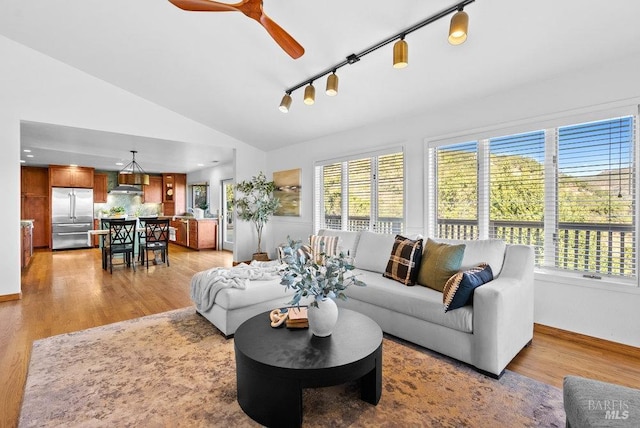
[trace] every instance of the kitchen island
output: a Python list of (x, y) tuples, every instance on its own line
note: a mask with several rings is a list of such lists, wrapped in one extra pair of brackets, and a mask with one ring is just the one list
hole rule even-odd
[(198, 250), (205, 249), (217, 249), (217, 238), (218, 218), (196, 218), (192, 216), (170, 216), (172, 217), (165, 217), (170, 219), (170, 225), (176, 229), (175, 238), (172, 242), (179, 245)]

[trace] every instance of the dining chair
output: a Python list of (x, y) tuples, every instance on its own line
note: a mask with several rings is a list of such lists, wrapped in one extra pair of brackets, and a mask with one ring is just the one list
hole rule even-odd
[(146, 216), (144, 217), (138, 217), (138, 233), (137, 231), (138, 239), (138, 250), (139, 248), (138, 257), (139, 262), (144, 263), (143, 251), (141, 250), (144, 248), (145, 240), (145, 225), (147, 220), (153, 220), (157, 219), (157, 216)]
[(146, 258), (146, 267), (149, 268), (149, 262), (148, 251), (154, 251), (152, 252), (160, 251), (162, 254), (162, 261), (166, 263), (167, 266), (170, 266), (169, 259), (169, 219), (147, 219), (145, 223), (145, 236), (144, 251), (141, 251), (142, 254), (143, 264)]
[(108, 250), (109, 256), (110, 272), (113, 273), (113, 254), (123, 254), (123, 261), (128, 267), (133, 265), (133, 270), (136, 271), (135, 262), (133, 258), (135, 251), (135, 240), (137, 220), (127, 220), (113, 221), (113, 220), (109, 222), (110, 227), (109, 228), (110, 231), (109, 236), (110, 242)]
[[(100, 246), (102, 258), (102, 267), (105, 271), (108, 267), (108, 263), (109, 247), (110, 243), (109, 234), (105, 234), (100, 236)], [(100, 228), (102, 230), (110, 230), (110, 221), (113, 219), (104, 218), (101, 219)]]

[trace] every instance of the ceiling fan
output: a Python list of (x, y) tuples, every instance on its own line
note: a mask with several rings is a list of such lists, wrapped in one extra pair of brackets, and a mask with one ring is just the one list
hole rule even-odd
[(296, 59), (304, 54), (304, 48), (283, 29), (266, 15), (263, 11), (263, 0), (244, 0), (238, 3), (233, 4), (223, 3), (211, 0), (168, 0), (173, 4), (179, 8), (188, 11), (198, 11), (221, 12), (239, 11), (248, 17), (258, 21), (287, 54)]

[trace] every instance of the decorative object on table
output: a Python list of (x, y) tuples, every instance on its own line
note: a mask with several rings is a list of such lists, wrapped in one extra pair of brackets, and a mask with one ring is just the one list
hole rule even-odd
[[(330, 257), (323, 252), (308, 257), (305, 252), (300, 250), (303, 245), (300, 241), (293, 241), (289, 238), (289, 245), (283, 248), (285, 266), (281, 282), (282, 285), (295, 291), (290, 305), (299, 307), (302, 299), (309, 297), (313, 298), (308, 309), (309, 328), (314, 335), (321, 337), (325, 337), (330, 335), (338, 317), (338, 309), (333, 299), (338, 298), (347, 300), (345, 291), (349, 285), (365, 286), (366, 284), (354, 275), (347, 275), (347, 272), (354, 269), (351, 260), (342, 253)], [(316, 260), (323, 260), (320, 265)]]
[(285, 323), (287, 328), (293, 329), (308, 328), (309, 326), (308, 315), (308, 311), (307, 307), (302, 306), (300, 307), (296, 307), (288, 308), (288, 316)]
[(277, 216), (300, 216), (301, 181), (301, 168), (282, 171), (273, 172), (273, 178), (276, 188), (273, 194), (280, 200), (280, 205), (274, 214)]
[(288, 308), (284, 308), (280, 309), (275, 309), (271, 311), (269, 315), (271, 323), (271, 327), (275, 328), (283, 326), (288, 317)]
[(239, 219), (253, 222), (258, 236), (258, 244), (256, 253), (254, 255), (254, 260), (268, 260), (268, 255), (262, 252), (261, 244), (262, 240), (262, 233), (264, 226), (280, 205), (279, 199), (274, 196), (275, 186), (274, 181), (267, 181), (266, 177), (262, 171), (257, 176), (253, 176), (251, 180), (239, 182), (235, 186), (235, 190), (243, 195), (235, 195), (233, 203), (237, 210), (237, 215)]
[(122, 206), (115, 206), (110, 208), (109, 213), (110, 217), (115, 218), (124, 218), (126, 215), (125, 208)]

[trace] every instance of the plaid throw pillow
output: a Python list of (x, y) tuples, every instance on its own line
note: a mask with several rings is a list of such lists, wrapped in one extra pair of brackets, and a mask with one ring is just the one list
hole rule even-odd
[(422, 255), (423, 239), (413, 240), (400, 235), (396, 235), (394, 243), (388, 263), (385, 272), (382, 276), (393, 279), (409, 286), (415, 285)]

